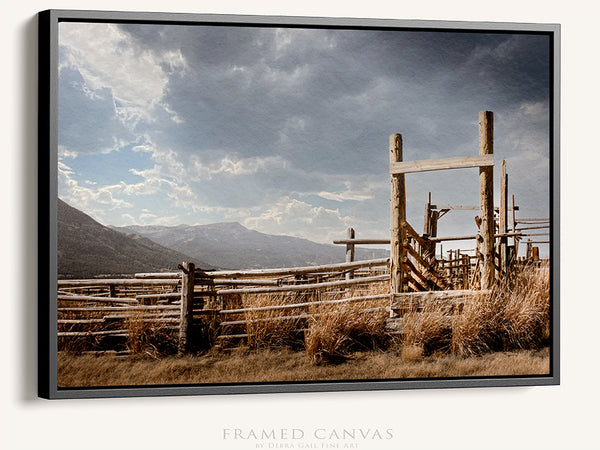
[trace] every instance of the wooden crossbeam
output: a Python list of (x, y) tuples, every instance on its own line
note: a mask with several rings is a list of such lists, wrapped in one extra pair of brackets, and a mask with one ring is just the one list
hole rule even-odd
[(539, 226), (525, 227), (521, 227), (516, 229), (516, 231), (526, 230), (539, 229), (545, 229), (550, 227), (549, 223), (548, 225)]
[(344, 239), (342, 240), (335, 240), (334, 239), (333, 244), (357, 244), (355, 245), (364, 244), (362, 245), (369, 244), (390, 244), (390, 239)]
[(494, 161), (493, 154), (482, 155), (433, 159), (426, 160), (394, 162), (390, 163), (390, 174), (395, 175), (420, 172), (466, 168), (485, 167), (494, 166)]
[[(431, 209), (440, 210), (473, 210), (477, 211), (480, 210), (480, 206), (457, 205), (430, 205)], [(517, 206), (513, 208), (507, 208), (507, 211), (514, 211), (512, 210), (518, 211), (519, 207)], [(499, 211), (499, 207), (495, 206), (495, 211)]]
[[(477, 235), (454, 236), (440, 237), (433, 237), (424, 239), (415, 232), (414, 229), (407, 227), (407, 234), (417, 240), (421, 246), (429, 242), (437, 242), (463, 240), (469, 240), (477, 238)], [(345, 240), (336, 240), (332, 242), (335, 244), (390, 244), (390, 239), (347, 239)], [(495, 233), (495, 238), (522, 236), (521, 232), (517, 231), (518, 232), (499, 233)]]

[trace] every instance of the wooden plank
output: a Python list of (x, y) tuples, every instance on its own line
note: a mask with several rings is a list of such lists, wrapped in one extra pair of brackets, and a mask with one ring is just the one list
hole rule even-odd
[(417, 292), (394, 294), (392, 299), (395, 301), (403, 301), (416, 300), (420, 301), (443, 300), (481, 295), (489, 295), (492, 290), (444, 290), (442, 291), (431, 291)]
[(403, 159), (403, 147), (402, 136), (399, 134), (390, 135), (389, 144), (390, 170), (391, 176), (391, 219), (390, 242), (390, 284), (392, 293), (398, 293), (404, 290), (403, 284), (405, 269), (404, 265), (406, 238), (405, 224), (406, 222), (406, 201), (405, 178), (404, 173), (392, 173), (392, 167), (396, 164), (401, 164)]
[(422, 172), (452, 169), (489, 167), (494, 165), (494, 159), (492, 153), (472, 156), (454, 157), (435, 159), (413, 161), (401, 162), (403, 161), (390, 163), (390, 174), (395, 175), (401, 174)]
[(106, 319), (102, 318), (98, 318), (94, 319), (59, 319), (57, 320), (57, 324), (61, 325), (62, 324), (91, 324), (104, 323)]
[(63, 295), (59, 293), (56, 299), (60, 301), (75, 302), (87, 302), (110, 303), (136, 304), (140, 303), (136, 299), (132, 298), (110, 297), (100, 297), (85, 295)]
[(132, 311), (130, 312), (145, 311), (175, 311), (179, 311), (181, 306), (144, 306), (140, 305), (135, 307), (129, 306), (109, 306), (79, 307), (58, 307), (56, 311), (60, 313), (69, 312), (98, 312), (121, 311), (125, 312)]
[(419, 290), (427, 290), (431, 287), (429, 286), (432, 282), (428, 279), (421, 273), (410, 259), (411, 258), (407, 258), (406, 264), (410, 270), (410, 275), (417, 283), (424, 288)]
[[(482, 239), (479, 243), (479, 247), (482, 258), (481, 273), (481, 289), (488, 289), (493, 285), (495, 277), (494, 258), (494, 235), (495, 231), (494, 214), (493, 171), (493, 165), (488, 166), (483, 166), (479, 168), (480, 193), (480, 232)], [(493, 113), (490, 111), (481, 111), (479, 114), (479, 154), (483, 156), (486, 155), (493, 155), (493, 148), (494, 144), (493, 135)]]
[[(73, 331), (65, 332), (57, 332), (57, 337), (81, 337), (104, 336), (125, 337), (129, 336), (129, 330), (104, 330), (100, 331), (85, 331), (71, 332)], [(162, 329), (175, 330), (179, 329), (178, 326), (166, 326)]]
[(147, 316), (143, 316), (119, 315), (112, 315), (110, 316), (106, 316), (106, 318), (111, 319), (121, 319), (123, 320), (132, 319), (136, 321), (147, 323), (153, 322), (168, 323), (180, 323), (180, 317), (173, 317), (169, 315), (165, 316), (161, 315)]
[[(355, 244), (349, 242), (346, 245), (346, 255), (345, 262), (348, 263), (354, 262), (355, 252)], [(355, 230), (351, 227), (347, 229), (347, 240), (351, 241), (355, 239)], [(345, 279), (349, 280), (353, 278), (353, 274), (352, 271), (348, 271), (345, 275)]]
[(407, 247), (407, 252), (423, 267), (426, 272), (424, 275), (429, 278), (429, 280), (441, 289), (446, 288), (444, 280), (439, 277), (431, 267), (431, 265), (420, 256), (411, 246)]
[(377, 276), (357, 278), (350, 280), (346, 280), (330, 282), (299, 285), (293, 285), (277, 287), (263, 287), (253, 288), (231, 289), (224, 289), (215, 291), (218, 295), (237, 294), (253, 294), (266, 293), (287, 292), (291, 292), (309, 290), (316, 290), (333, 287), (349, 286), (367, 283), (389, 280), (390, 276), (386, 274)]
[(136, 278), (143, 279), (181, 279), (181, 273), (179, 272), (161, 272), (157, 273), (137, 273), (133, 276)]
[(332, 244), (346, 244), (359, 245), (363, 244), (365, 245), (380, 244), (378, 245), (385, 244), (390, 244), (390, 239), (345, 239), (341, 240), (334, 240)]
[(179, 284), (181, 280), (164, 278), (162, 279), (106, 279), (102, 280), (96, 279), (62, 280), (58, 280), (58, 287), (86, 287), (97, 286), (106, 287), (110, 285), (123, 286), (151, 286), (160, 285), (171, 286)]
[[(499, 223), (499, 234), (505, 235), (508, 231), (508, 178), (506, 164), (506, 159), (502, 159), (500, 183), (500, 200)], [(500, 238), (500, 262), (503, 273), (508, 273), (508, 239), (504, 236)]]
[(181, 298), (181, 294), (180, 292), (177, 292), (173, 293), (167, 293), (145, 294), (140, 294), (136, 295), (136, 299), (170, 299), (174, 298), (177, 299)]
[(426, 204), (425, 203), (424, 218), (424, 222), (423, 235), (427, 236), (431, 236), (431, 192), (429, 192), (428, 195), (428, 200)]
[(383, 266), (389, 264), (389, 258), (383, 258), (371, 260), (359, 261), (351, 263), (341, 263), (313, 266), (307, 266), (292, 268), (262, 269), (248, 270), (236, 270), (208, 272), (206, 273), (212, 276), (216, 283), (220, 278), (245, 277), (266, 277), (296, 275), (332, 272), (370, 267), (374, 267)]
[(248, 286), (257, 285), (272, 286), (276, 286), (281, 284), (281, 280), (275, 279), (236, 279), (231, 278), (227, 279), (219, 279), (214, 281), (214, 286), (221, 285), (235, 285)]
[[(429, 238), (428, 240), (431, 242), (454, 241), (461, 240), (467, 240), (476, 239), (478, 235), (467, 235), (465, 236), (451, 236), (445, 237)], [(521, 236), (521, 232), (509, 232), (507, 233), (499, 233), (495, 234), (495, 239), (506, 237)]]
[(216, 340), (235, 339), (239, 339), (248, 338), (249, 335), (247, 334), (234, 334), (232, 335), (221, 335), (217, 336)]
[(541, 229), (545, 229), (550, 227), (550, 225), (546, 225), (542, 226), (526, 227), (523, 227), (517, 228), (517, 231), (526, 230)]
[[(512, 205), (513, 209), (512, 214), (512, 229), (515, 233), (517, 231), (516, 228), (517, 224), (516, 220), (515, 205), (515, 197), (513, 193), (512, 198)], [(519, 247), (519, 245), (520, 237), (514, 236), (513, 239), (514, 254), (514, 258), (517, 258)]]
[(195, 268), (194, 263), (188, 262), (184, 262), (182, 265), (183, 269), (182, 280), (181, 305), (179, 337), (179, 353), (189, 353), (191, 346), (191, 329), (193, 321), (194, 286)]
[(427, 285), (422, 285), (417, 281), (415, 277), (413, 277), (413, 273), (409, 271), (407, 271), (405, 279), (405, 283), (406, 283), (409, 289), (407, 290), (418, 291), (424, 291), (428, 290)]
[(122, 335), (126, 335), (130, 332), (127, 330), (103, 330), (99, 331), (87, 331), (65, 332), (57, 332), (57, 337), (76, 337), (97, 336), (101, 336)]
[[(452, 205), (431, 205), (431, 209), (444, 210), (468, 210), (477, 211), (481, 208), (478, 206)], [(520, 207), (516, 206), (506, 209), (509, 211), (518, 211)], [(499, 211), (501, 209), (497, 206), (493, 206), (495, 211)]]
[(436, 237), (437, 235), (437, 231), (438, 223), (440, 216), (440, 212), (432, 209), (431, 214), (431, 218), (430, 225), (431, 229), (430, 233), (430, 237)]
[(271, 311), (293, 309), (305, 307), (335, 304), (339, 304), (382, 299), (389, 298), (390, 294), (378, 294), (376, 295), (362, 296), (331, 300), (324, 300), (311, 302), (307, 302), (284, 305), (276, 305), (259, 307), (249, 308), (242, 308), (231, 310), (223, 310), (219, 311), (221, 315), (238, 314), (249, 312), (266, 311)]

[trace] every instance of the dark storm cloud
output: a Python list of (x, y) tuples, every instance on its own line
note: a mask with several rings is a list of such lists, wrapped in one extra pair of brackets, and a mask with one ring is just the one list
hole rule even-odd
[[(268, 29), (260, 28), (123, 26), (140, 45), (163, 51), (176, 47), (180, 49), (188, 65), (185, 75), (170, 77), (163, 101), (183, 119), (183, 123), (161, 122), (164, 136), (177, 136), (178, 149), (194, 152), (206, 160), (228, 154), (247, 156), (286, 154), (303, 170), (344, 171), (350, 174), (359, 171), (377, 172), (386, 161), (387, 135), (401, 131), (415, 147), (452, 154), (474, 138), (468, 124), (476, 121), (479, 110), (489, 109), (501, 113), (522, 103), (538, 101), (548, 97), (548, 40), (545, 36), (498, 34), (337, 30)], [(361, 164), (340, 164), (340, 154), (350, 161), (360, 160)], [(379, 150), (381, 155), (365, 156)]]
[[(343, 231), (342, 221), (361, 221), (383, 236), (388, 233), (389, 207), (388, 138), (391, 133), (403, 133), (405, 160), (412, 160), (478, 154), (478, 111), (491, 110), (495, 112), (496, 162), (507, 157), (512, 188), (517, 189), (519, 203), (539, 216), (547, 214), (548, 168), (549, 42), (545, 35), (521, 34), (367, 30), (292, 29), (202, 26), (120, 25), (96, 60), (92, 58), (86, 71), (78, 72), (75, 66), (61, 73), (61, 88), (65, 91), (63, 111), (84, 111), (71, 130), (64, 115), (60, 117), (65, 141), (81, 145), (85, 140), (104, 139), (103, 145), (132, 136), (151, 154), (157, 166), (144, 174), (147, 190), (156, 185), (171, 187), (172, 198), (186, 197), (185, 209), (227, 210), (227, 214), (253, 219), (258, 225), (291, 206), (289, 215), (312, 208), (327, 208), (328, 219)], [(432, 191), (435, 203), (478, 204), (476, 169), (407, 175), (407, 204), (409, 221), (419, 228), (428, 191)], [(82, 89), (81, 73), (94, 75), (94, 64), (104, 64), (103, 80), (95, 79), (98, 91)], [(464, 219), (453, 213), (442, 223), (452, 232), (457, 225), (473, 228), (472, 215)], [(136, 62), (110, 77), (110, 62), (121, 60)], [(196, 220), (216, 221), (223, 218), (205, 217)], [(92, 47), (84, 50), (95, 55)]]

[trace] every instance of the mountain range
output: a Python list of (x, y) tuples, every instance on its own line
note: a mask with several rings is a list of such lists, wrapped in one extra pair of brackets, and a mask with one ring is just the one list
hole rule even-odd
[[(207, 270), (219, 268), (228, 269), (252, 269), (307, 266), (343, 262), (345, 258), (345, 246), (321, 244), (305, 239), (281, 235), (271, 235), (249, 229), (236, 222), (219, 223), (206, 225), (145, 226), (110, 227), (101, 224), (88, 215), (59, 199), (57, 208), (58, 248), (57, 257), (59, 278), (88, 278), (98, 276), (127, 275), (140, 272), (173, 271), (183, 261), (194, 262), (197, 267)], [(389, 252), (381, 249), (356, 248), (355, 260), (380, 258), (389, 256)]]
[[(270, 235), (246, 228), (237, 222), (227, 222), (206, 225), (152, 226), (141, 226), (115, 227), (114, 229), (125, 233), (141, 235), (159, 244), (177, 251), (184, 252), (195, 258), (206, 261), (215, 266), (228, 269), (252, 269), (305, 266), (343, 262), (345, 258), (345, 246), (321, 244), (305, 239), (282, 235)], [(389, 256), (389, 252), (381, 249), (356, 248), (355, 260), (380, 258)]]
[(214, 267), (205, 262), (182, 253), (162, 246), (149, 239), (136, 235), (127, 235), (111, 229), (99, 223), (89, 216), (58, 198), (57, 215), (57, 265), (59, 278), (89, 278), (102, 275), (128, 275), (141, 272), (173, 271), (184, 261), (190, 261), (201, 267), (210, 268)]

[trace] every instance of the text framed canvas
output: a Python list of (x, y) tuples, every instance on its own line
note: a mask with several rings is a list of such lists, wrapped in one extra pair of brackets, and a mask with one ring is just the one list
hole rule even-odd
[(559, 384), (559, 24), (531, 24), (50, 10), (39, 13), (39, 395), (46, 398), (71, 398), (543, 385)]

